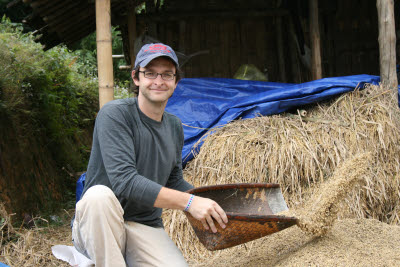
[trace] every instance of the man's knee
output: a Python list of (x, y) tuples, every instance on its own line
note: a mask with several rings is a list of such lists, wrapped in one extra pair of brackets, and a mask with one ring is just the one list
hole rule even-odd
[(88, 201), (95, 200), (100, 200), (100, 201), (105, 198), (110, 198), (115, 197), (115, 195), (112, 190), (108, 187), (103, 185), (96, 185), (91, 187), (85, 192), (85, 193), (83, 197), (84, 198), (88, 199)]
[(82, 198), (77, 204), (77, 209), (79, 205), (91, 206), (89, 207), (93, 210), (97, 209), (102, 210), (109, 208), (107, 207), (113, 208), (118, 205), (122, 211), (122, 208), (119, 203), (119, 202), (112, 190), (108, 187), (103, 185), (96, 185), (91, 187), (85, 192), (85, 193)]

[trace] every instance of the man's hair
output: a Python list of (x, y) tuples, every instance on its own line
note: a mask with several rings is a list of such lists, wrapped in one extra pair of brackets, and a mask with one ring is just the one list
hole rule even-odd
[[(163, 57), (169, 59), (174, 65), (176, 69), (176, 77), (175, 82), (177, 83), (183, 78), (183, 74), (181, 70), (172, 60), (167, 57)], [(133, 70), (135, 71), (134, 78), (138, 79), (139, 81), (139, 73), (140, 67), (139, 65)], [(139, 87), (137, 86), (133, 83), (133, 88), (132, 90), (136, 97), (139, 93)]]

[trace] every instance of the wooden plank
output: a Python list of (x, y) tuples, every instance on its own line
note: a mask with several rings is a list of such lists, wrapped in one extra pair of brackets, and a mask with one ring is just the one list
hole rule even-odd
[(180, 39), (179, 37), (178, 51), (182, 53), (186, 54), (185, 40), (186, 34), (186, 22), (184, 20), (180, 20), (179, 23), (179, 33)]
[(282, 26), (282, 18), (277, 16), (276, 21), (276, 32), (277, 38), (276, 36), (277, 44), (277, 48), (278, 52), (277, 55), (278, 57), (279, 73), (280, 82), (287, 82), (286, 77), (285, 61), (283, 48), (284, 49), (283, 39)]
[[(271, 67), (273, 63), (277, 61), (273, 55), (276, 55), (275, 49), (276, 45), (275, 43), (270, 41), (273, 35), (274, 29), (275, 28), (272, 22), (275, 19), (271, 17), (260, 18), (262, 17), (253, 19), (253, 26), (250, 26), (256, 30), (253, 31), (255, 46), (256, 57), (254, 62), (257, 67), (262, 73), (267, 74)], [(259, 28), (259, 30), (256, 29)]]
[[(201, 46), (204, 42), (200, 41), (205, 39), (204, 33), (204, 29), (203, 31), (202, 26), (204, 27), (204, 23), (201, 21), (197, 19), (191, 21), (191, 36), (191, 51), (193, 52), (202, 50), (202, 46)], [(202, 75), (200, 71), (201, 69), (201, 63), (202, 57), (195, 57), (188, 63), (191, 67), (190, 71), (189, 73), (189, 69), (186, 69), (186, 77), (201, 77)]]
[(270, 16), (268, 17), (284, 16), (288, 15), (288, 11), (284, 9), (269, 9), (267, 10), (250, 10), (228, 11), (215, 11), (199, 12), (195, 11), (182, 13), (178, 12), (166, 12), (154, 14), (141, 14), (137, 16), (138, 19), (148, 21), (178, 21), (183, 19), (194, 18), (214, 18), (212, 19), (221, 18), (233, 18), (246, 17), (250, 18), (259, 17), (263, 17)]
[(128, 31), (129, 54), (130, 64), (134, 69), (134, 65), (136, 58), (134, 47), (134, 43), (137, 37), (136, 20), (135, 8), (133, 7), (131, 8), (130, 8), (127, 19)]
[(231, 67), (230, 65), (231, 73), (231, 77), (233, 78), (236, 73), (241, 65), (241, 56), (242, 52), (241, 39), (241, 32), (240, 30), (241, 20), (237, 18), (232, 19), (232, 24), (230, 27), (231, 34), (230, 35), (231, 45), (230, 43), (231, 48), (230, 50), (231, 52), (229, 56), (230, 57)]
[(97, 53), (98, 72), (99, 88), (99, 92), (100, 108), (106, 103), (114, 99), (114, 80), (113, 73), (112, 50), (111, 23), (111, 7), (110, 0), (96, 0), (96, 31)]
[(377, 4), (379, 29), (379, 39), (380, 67), (380, 71), (381, 83), (397, 89), (398, 83), (396, 71), (396, 36), (395, 32), (394, 9), (394, 5), (393, 0), (377, 0)]
[(298, 83), (299, 83), (303, 82), (301, 75), (300, 67), (299, 54), (298, 44), (295, 32), (293, 19), (290, 16), (290, 19), (288, 25), (287, 24), (289, 35), (289, 50), (290, 54), (291, 70), (291, 74), (292, 78), (291, 82)]
[(221, 52), (220, 55), (220, 61), (222, 65), (221, 68), (221, 77), (227, 78), (231, 78), (230, 69), (230, 57), (236, 56), (235, 55), (235, 54), (231, 52), (231, 41), (229, 40), (231, 28), (229, 22), (229, 20), (224, 20), (220, 22), (219, 26), (219, 30), (220, 34), (219, 33), (220, 41), (219, 39), (220, 46), (219, 48)]
[(218, 34), (217, 30), (216, 20), (214, 19), (208, 19), (205, 24), (205, 42), (208, 50), (209, 48), (210, 52), (211, 53), (207, 55), (203, 58), (201, 59), (207, 58), (205, 57), (209, 58), (208, 68), (205, 66), (207, 66), (203, 60), (201, 61), (203, 62), (202, 67), (203, 72), (205, 75), (203, 76), (214, 77), (220, 77), (221, 73), (220, 74), (219, 64), (218, 60), (214, 59), (219, 58), (218, 43), (217, 39), (216, 39)]
[(310, 30), (311, 48), (312, 52), (311, 61), (311, 76), (312, 80), (321, 79), (322, 77), (321, 61), (320, 38), (319, 28), (318, 13), (318, 0), (309, 0), (310, 25)]

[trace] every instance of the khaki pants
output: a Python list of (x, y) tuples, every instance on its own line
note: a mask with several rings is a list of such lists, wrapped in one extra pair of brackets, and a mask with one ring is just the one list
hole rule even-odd
[(99, 267), (105, 266), (109, 267), (130, 266), (188, 266), (181, 252), (175, 245), (166, 233), (163, 228), (156, 228), (133, 222), (125, 222), (123, 218), (123, 209), (111, 189), (105, 186), (97, 185), (88, 189), (81, 200), (77, 203), (75, 217), (72, 230), (72, 237), (74, 245), (78, 251), (90, 258)]

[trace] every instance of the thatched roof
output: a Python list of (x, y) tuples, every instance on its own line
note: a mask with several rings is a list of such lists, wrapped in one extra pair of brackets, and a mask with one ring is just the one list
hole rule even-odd
[[(276, 8), (278, 1), (274, 0), (264, 1), (258, 1), (254, 0), (246, 1), (240, 0), (230, 1), (228, 6), (224, 0), (193, 1), (191, 2), (180, 0), (150, 1), (146, 0), (111, 0), (111, 9), (112, 25), (117, 26), (122, 26), (126, 24), (127, 14), (141, 4), (146, 3), (146, 14), (141, 14), (137, 19), (142, 21), (153, 20), (176, 20), (184, 18), (202, 16), (200, 17), (264, 16), (267, 14), (287, 14), (288, 10), (284, 8)], [(95, 0), (23, 0), (24, 3), (28, 4), (32, 9), (32, 13), (25, 18), (24, 22), (34, 29), (34, 33), (37, 41), (43, 44), (45, 49), (49, 49), (61, 43), (69, 45), (83, 38), (96, 30), (95, 7)], [(10, 8), (22, 0), (15, 0), (8, 4)]]

